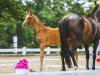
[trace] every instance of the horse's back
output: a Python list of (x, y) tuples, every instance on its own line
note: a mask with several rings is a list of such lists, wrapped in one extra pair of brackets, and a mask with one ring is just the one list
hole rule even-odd
[(60, 43), (59, 32), (58, 28), (54, 28), (48, 27), (46, 29), (45, 35), (47, 36), (46, 39), (46, 45), (49, 46), (53, 46), (60, 45)]
[(76, 37), (77, 32), (79, 36), (80, 32), (82, 32), (84, 28), (84, 24), (83, 23), (84, 21), (82, 17), (76, 14), (69, 14), (65, 16), (64, 16), (61, 21), (59, 25), (60, 31), (61, 29), (61, 34), (65, 34), (74, 41), (74, 40)]

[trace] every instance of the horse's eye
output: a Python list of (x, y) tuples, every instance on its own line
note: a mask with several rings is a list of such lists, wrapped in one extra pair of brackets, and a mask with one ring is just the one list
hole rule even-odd
[(31, 17), (27, 18), (30, 19), (31, 19)]

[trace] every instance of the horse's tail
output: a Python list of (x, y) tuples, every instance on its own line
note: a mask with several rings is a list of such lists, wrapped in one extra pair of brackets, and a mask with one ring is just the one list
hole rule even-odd
[(61, 44), (61, 59), (63, 55), (63, 57), (65, 60), (65, 61), (69, 68), (71, 68), (71, 65), (70, 54), (67, 41), (69, 36), (69, 21), (68, 23), (67, 19), (64, 19), (60, 22), (59, 27), (60, 38)]

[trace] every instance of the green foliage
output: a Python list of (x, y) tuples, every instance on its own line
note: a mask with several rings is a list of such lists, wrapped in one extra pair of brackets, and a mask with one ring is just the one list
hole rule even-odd
[(24, 28), (21, 26), (21, 22), (20, 22), (17, 24), (16, 31), (17, 34), (16, 34), (18, 38), (18, 48), (27, 47), (32, 47), (30, 48), (35, 47), (39, 46), (37, 45), (35, 40), (36, 40), (34, 36), (33, 31), (32, 32), (31, 27)]
[(22, 7), (21, 3), (22, 5), (21, 1), (19, 4), (17, 1), (11, 0), (0, 0), (0, 11), (1, 9), (0, 14), (0, 48), (12, 48), (13, 47), (12, 43), (13, 45), (13, 40), (12, 39), (15, 34), (16, 36), (16, 26), (17, 22), (22, 20), (23, 15), (23, 11), (24, 11), (22, 8)]
[(32, 0), (32, 2), (27, 0), (0, 0), (0, 48), (13, 48), (13, 40), (13, 36), (17, 35), (18, 37), (18, 47), (20, 48), (24, 47), (23, 46), (32, 48), (34, 47), (38, 47), (38, 44), (36, 42), (35, 36), (33, 31), (32, 30), (31, 26), (27, 26), (26, 28), (23, 28), (21, 25), (23, 21), (26, 14), (24, 13), (27, 11), (32, 11), (42, 22), (45, 26), (56, 27), (58, 27), (59, 22), (63, 16), (68, 14), (69, 13), (76, 13), (80, 15), (85, 15), (89, 13), (94, 7), (95, 5), (93, 4), (97, 1), (98, 4), (100, 1), (98, 0), (89, 0), (88, 2), (92, 3), (92, 5), (87, 7), (89, 7), (89, 9), (85, 11), (84, 10), (83, 6), (86, 2), (81, 3), (80, 4), (78, 0)]
[(15, 29), (16, 29), (14, 25), (11, 23), (0, 23), (0, 48), (3, 48), (1, 47), (5, 48), (9, 48), (10, 47), (11, 49), (12, 45), (12, 40), (13, 36), (15, 33)]

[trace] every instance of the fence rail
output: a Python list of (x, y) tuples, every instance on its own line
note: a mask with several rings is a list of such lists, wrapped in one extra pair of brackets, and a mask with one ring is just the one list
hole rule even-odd
[[(14, 49), (0, 49), (0, 53), (4, 52), (3, 53), (11, 52), (15, 53), (20, 52), (22, 52), (22, 55), (25, 55), (27, 51), (28, 52), (40, 52), (40, 49), (38, 48), (28, 48), (24, 47), (21, 49), (16, 48)], [(49, 47), (45, 48), (45, 50), (46, 54), (50, 54), (52, 52), (60, 52), (60, 48), (52, 48)], [(77, 51), (85, 51), (84, 47), (83, 49), (77, 49)], [(88, 49), (93, 49), (91, 47)]]

